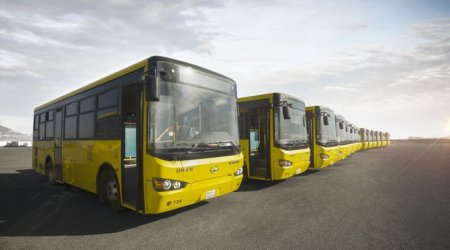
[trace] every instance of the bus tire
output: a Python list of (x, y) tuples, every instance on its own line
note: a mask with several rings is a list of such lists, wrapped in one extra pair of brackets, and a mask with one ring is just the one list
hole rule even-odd
[(52, 186), (56, 185), (55, 176), (54, 168), (53, 163), (51, 159), (48, 159), (46, 162), (45, 169), (47, 180), (47, 181), (51, 187)]
[(103, 199), (108, 202), (109, 206), (111, 207), (113, 211), (118, 212), (122, 211), (125, 209), (121, 204), (121, 200), (119, 182), (118, 184), (117, 178), (113, 170), (109, 168), (104, 171), (103, 172), (101, 176), (101, 193), (105, 196), (100, 198), (101, 201), (103, 197)]

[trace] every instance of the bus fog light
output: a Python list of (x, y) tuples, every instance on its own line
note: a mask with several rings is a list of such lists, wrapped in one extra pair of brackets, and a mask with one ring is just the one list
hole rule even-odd
[(279, 165), (282, 167), (288, 167), (292, 166), (292, 162), (287, 160), (279, 160)]
[(330, 157), (326, 154), (320, 154), (320, 158), (324, 160), (330, 159), (328, 158)]
[(243, 168), (242, 167), (240, 168), (239, 169), (235, 171), (234, 175), (237, 176), (241, 175), (243, 172)]

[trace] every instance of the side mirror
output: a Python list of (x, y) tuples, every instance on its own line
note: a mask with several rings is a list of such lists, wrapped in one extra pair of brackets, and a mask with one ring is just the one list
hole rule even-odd
[(339, 122), (339, 127), (341, 130), (344, 129), (343, 123), (341, 122)]
[(323, 116), (323, 119), (324, 125), (329, 125), (328, 116), (324, 115), (326, 116)]
[(149, 72), (145, 75), (144, 79), (146, 94), (146, 100), (149, 101), (158, 102), (160, 99), (160, 88), (159, 77), (156, 76), (156, 68), (151, 68)]
[(284, 119), (291, 119), (290, 111), (288, 106), (286, 105), (285, 104), (282, 108), (283, 116)]

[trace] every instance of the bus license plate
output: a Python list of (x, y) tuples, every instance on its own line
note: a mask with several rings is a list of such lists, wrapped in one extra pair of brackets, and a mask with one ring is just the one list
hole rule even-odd
[(205, 199), (209, 199), (215, 197), (216, 195), (216, 190), (210, 190), (206, 192)]

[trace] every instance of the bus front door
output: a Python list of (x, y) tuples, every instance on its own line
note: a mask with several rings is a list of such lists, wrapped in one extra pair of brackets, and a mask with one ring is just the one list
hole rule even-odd
[(55, 180), (59, 182), (63, 182), (62, 165), (62, 133), (63, 125), (62, 127), (63, 115), (63, 111), (61, 107), (60, 109), (56, 109), (54, 120), (55, 120), (54, 137), (54, 162)]
[(122, 160), (122, 202), (127, 205), (134, 207), (137, 211), (142, 210), (142, 180), (141, 167), (142, 157), (141, 153), (142, 149), (141, 130), (141, 108), (142, 95), (137, 84), (136, 84), (123, 88), (122, 97)]
[(249, 109), (250, 128), (249, 132), (250, 146), (249, 148), (250, 152), (250, 164), (249, 175), (250, 177), (263, 178), (268, 179), (271, 175), (270, 167), (269, 140), (269, 109), (265, 107), (259, 107), (255, 108)]

